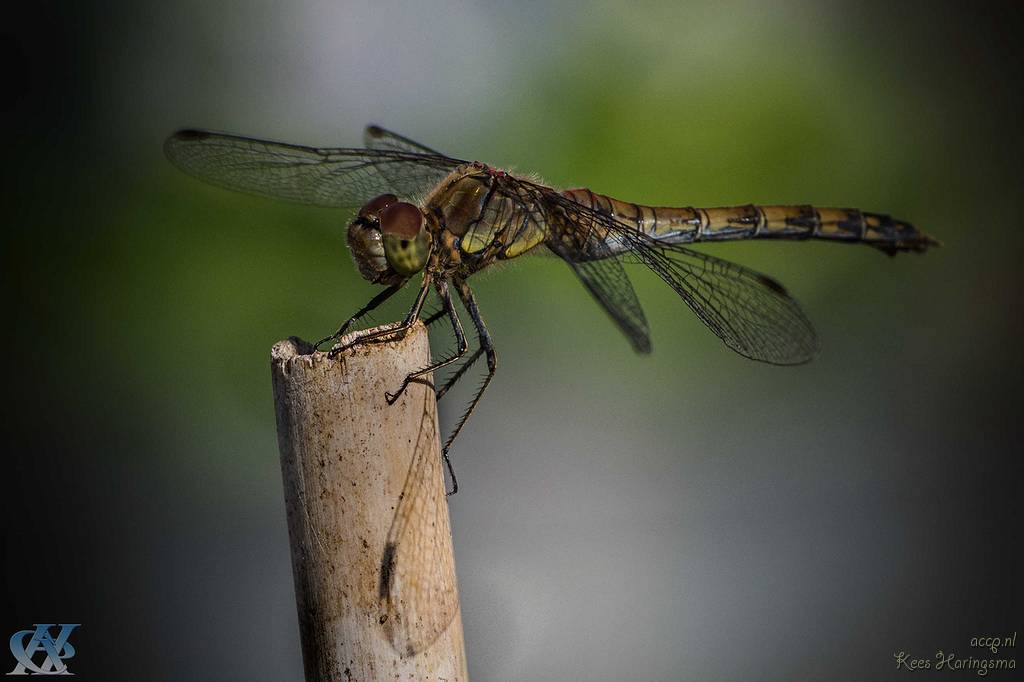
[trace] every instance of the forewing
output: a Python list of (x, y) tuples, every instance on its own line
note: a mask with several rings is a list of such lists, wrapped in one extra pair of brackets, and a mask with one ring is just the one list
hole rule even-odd
[(812, 359), (817, 352), (819, 344), (813, 328), (796, 302), (780, 283), (770, 277), (727, 261), (694, 251), (686, 247), (659, 242), (618, 221), (614, 217), (579, 203), (544, 186), (534, 185), (533, 190), (538, 202), (545, 203), (549, 230), (561, 232), (553, 236), (552, 241), (559, 241), (582, 261), (602, 257), (601, 250), (612, 244), (616, 247), (613, 251), (624, 251), (659, 275), (728, 347), (748, 358), (773, 364), (787, 365), (804, 363)]
[(172, 162), (187, 173), (214, 185), (258, 195), (321, 206), (356, 208), (377, 195), (391, 192), (402, 198), (418, 198), (463, 162), (443, 155), (391, 149), (317, 148), (204, 131), (184, 130), (171, 135), (165, 143), (165, 152)]
[[(382, 561), (380, 593), (383, 625), (391, 643), (401, 656), (413, 656), (428, 648), (447, 628), (454, 618), (459, 606), (452, 552), (448, 551), (451, 535), (438, 443), (415, 444), (415, 460), (411, 464), (389, 532)], [(432, 439), (436, 433), (436, 401), (424, 390), (423, 423), (419, 432)]]
[(636, 352), (645, 354), (651, 351), (648, 323), (632, 285), (620, 261), (614, 257), (605, 259), (580, 262), (567, 261), (570, 266), (587, 289), (627, 337)]

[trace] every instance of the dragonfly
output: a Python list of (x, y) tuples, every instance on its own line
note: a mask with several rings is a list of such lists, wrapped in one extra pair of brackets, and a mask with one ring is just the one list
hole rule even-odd
[[(429, 325), (447, 317), (456, 342), (456, 350), (408, 375), (396, 391), (385, 394), (392, 405), (412, 381), (453, 365), (451, 377), (435, 391), (439, 400), (482, 356), (488, 372), (443, 445), (442, 453), (455, 494), (459, 486), (447, 453), (497, 372), (495, 347), (468, 281), (473, 275), (503, 261), (538, 252), (552, 253), (564, 261), (639, 354), (651, 352), (649, 325), (623, 264), (640, 263), (660, 277), (727, 347), (752, 360), (779, 365), (804, 364), (816, 355), (820, 343), (810, 322), (784, 286), (769, 276), (690, 248), (694, 243), (745, 240), (819, 240), (865, 244), (886, 253), (923, 252), (940, 243), (908, 223), (883, 214), (851, 208), (825, 208), (808, 205), (744, 205), (712, 208), (651, 206), (624, 201), (584, 188), (559, 190), (531, 176), (451, 157), (373, 124), (365, 128), (363, 148), (312, 147), (195, 129), (178, 130), (165, 141), (165, 153), (178, 168), (206, 182), (232, 190), (312, 205), (357, 210), (347, 227), (347, 243), (361, 277), (385, 288), (315, 346), (336, 341), (365, 316), (418, 277), (418, 289), (408, 313), (398, 324), (359, 336), (354, 344), (400, 336), (420, 319), (430, 290), (437, 292), (442, 308), (424, 320)], [(452, 293), (471, 318), (478, 345), (472, 353)], [(332, 358), (345, 349), (337, 344), (327, 352)]]

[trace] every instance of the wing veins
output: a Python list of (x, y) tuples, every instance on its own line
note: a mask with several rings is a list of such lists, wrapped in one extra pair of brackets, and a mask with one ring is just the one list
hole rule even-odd
[(776, 281), (751, 269), (678, 245), (661, 242), (637, 231), (634, 226), (621, 224), (614, 217), (579, 203), (553, 190), (519, 178), (519, 186), (530, 189), (536, 203), (546, 206), (548, 211), (547, 224), (554, 230), (577, 230), (572, 236), (583, 260), (601, 258), (600, 248), (613, 240), (623, 244), (634, 257), (653, 271), (677, 293), (705, 325), (733, 350), (746, 357), (773, 364), (797, 364), (809, 361), (817, 351), (818, 341), (813, 329), (798, 305)]

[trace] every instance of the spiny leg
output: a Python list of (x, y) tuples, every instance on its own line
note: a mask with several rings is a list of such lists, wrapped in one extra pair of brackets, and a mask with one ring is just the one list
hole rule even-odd
[(481, 356), (484, 349), (479, 346), (464, 362), (457, 370), (436, 393), (436, 400), (440, 401), (443, 396), (458, 382), (465, 373)]
[[(435, 399), (438, 401), (448, 392), (475, 363), (481, 356), (484, 350), (481, 345), (471, 354), (436, 393)], [(447, 450), (448, 445), (446, 445), (442, 453), (443, 458), (453, 484), (453, 489), (445, 495), (451, 495), (458, 491), (457, 479), (450, 458), (448, 457)]]
[(429, 365), (406, 376), (400, 388), (394, 393), (385, 393), (386, 399), (389, 404), (393, 404), (401, 395), (410, 383), (419, 377), (444, 367), (457, 361), (464, 356), (468, 349), (468, 344), (465, 337), (464, 331), (448, 289), (448, 281), (440, 278), (436, 283), (436, 290), (443, 303), (446, 312), (451, 322), (458, 346), (455, 354), (438, 362)]
[(397, 284), (390, 287), (375, 296), (357, 312), (342, 324), (334, 334), (319, 341), (315, 344), (314, 348), (318, 350), (321, 345), (339, 338), (344, 335), (349, 326), (380, 305), (400, 290), (405, 282), (401, 284)]
[[(458, 484), (448, 454), (449, 448), (461, 430), (479, 402), (484, 392), (495, 374), (497, 360), (491, 338), (479, 312), (473, 293), (464, 280), (456, 280), (459, 296), (470, 315), (476, 328), (480, 347), (475, 355), (479, 357), (480, 350), (486, 354), (488, 369), (488, 373), (465, 411), (444, 444), (442, 451), (442, 455), (452, 479), (452, 490), (446, 494), (452, 495), (458, 492)], [(442, 395), (451, 386), (472, 363), (472, 359), (442, 388)]]
[[(468, 358), (464, 359), (462, 363), (441, 388), (436, 391), (436, 400), (440, 401), (443, 396), (447, 393), (462, 376), (482, 355), (482, 348), (478, 347)], [(447, 311), (443, 307), (436, 311), (426, 318), (422, 319), (424, 323), (428, 328), (439, 320), (447, 315)]]
[(358, 337), (346, 346), (332, 348), (328, 353), (328, 358), (333, 358), (344, 350), (366, 342), (374, 341), (384, 337), (394, 336), (399, 337), (405, 334), (418, 318), (426, 299), (432, 280), (431, 274), (427, 272), (423, 277), (420, 290), (415, 301), (402, 322), (393, 328), (379, 329)]
[[(454, 385), (462, 376), (482, 355), (482, 348), (478, 348), (467, 358), (466, 358), (453, 374), (445, 383), (441, 388), (436, 391), (436, 400), (439, 401)], [(448, 314), (443, 306), (423, 320), (424, 324), (429, 327)]]
[(447, 314), (447, 311), (442, 307), (423, 320), (425, 326), (429, 327), (435, 323)]

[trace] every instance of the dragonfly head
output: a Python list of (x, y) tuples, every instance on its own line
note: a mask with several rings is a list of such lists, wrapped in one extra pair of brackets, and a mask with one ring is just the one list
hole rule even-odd
[(394, 194), (383, 194), (366, 203), (348, 226), (347, 241), (361, 275), (370, 282), (386, 285), (397, 284), (421, 271), (426, 265), (430, 251), (430, 242), (425, 226), (424, 214), (413, 204), (398, 201)]

